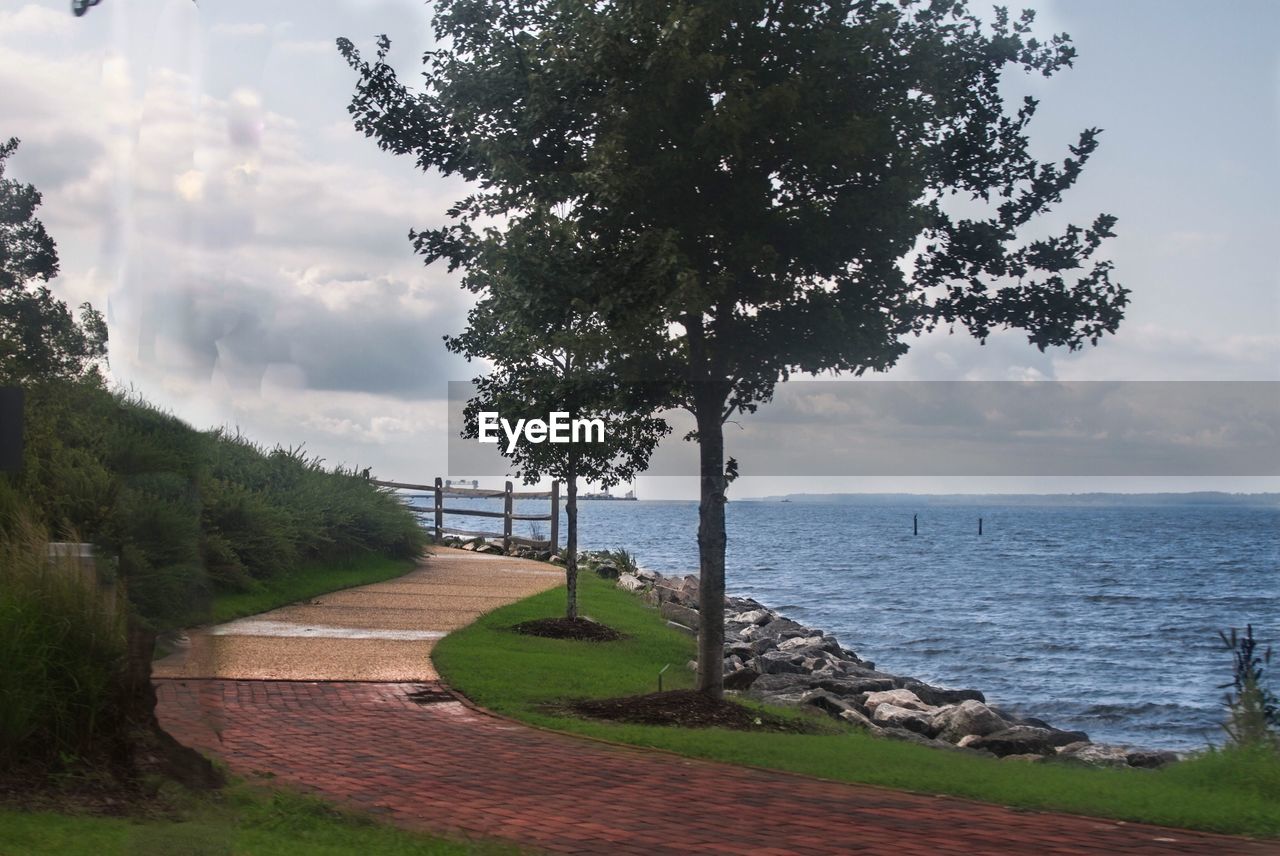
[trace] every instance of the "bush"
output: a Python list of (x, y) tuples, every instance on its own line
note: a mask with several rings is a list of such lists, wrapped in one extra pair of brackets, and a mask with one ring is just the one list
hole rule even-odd
[(0, 539), (0, 667), (0, 769), (21, 760), (49, 763), (71, 756), (78, 757), (100, 754), (116, 735), (117, 694), (125, 659), (124, 604), (114, 588), (104, 588), (83, 576), (75, 559), (49, 560), (46, 531), (21, 515)]
[(1232, 689), (1223, 699), (1229, 715), (1224, 728), (1235, 746), (1246, 749), (1280, 749), (1280, 699), (1263, 684), (1263, 665), (1269, 664), (1272, 654), (1270, 647), (1260, 652), (1251, 624), (1247, 626), (1246, 632), (1242, 637), (1233, 627), (1229, 635), (1219, 632), (1222, 642), (1233, 655), (1233, 681), (1222, 687)]
[(413, 557), (425, 547), (425, 534), (397, 498), (349, 470), (325, 467), (323, 461), (296, 448), (265, 450), (240, 435), (220, 430), (200, 432), (132, 395), (107, 391), (98, 381), (42, 383), (28, 388), (25, 465), (18, 476), (0, 476), (0, 532), (19, 507), (30, 507), (40, 523), (55, 534), (74, 529), (117, 560), (136, 611), (153, 629), (167, 629), (206, 620), (213, 595), (219, 592), (244, 592), (315, 560), (336, 561), (364, 556)]

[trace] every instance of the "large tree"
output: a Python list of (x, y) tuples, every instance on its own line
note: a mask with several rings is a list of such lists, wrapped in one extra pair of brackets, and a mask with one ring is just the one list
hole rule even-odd
[(497, 448), (513, 465), (516, 476), (531, 484), (547, 476), (566, 482), (566, 618), (578, 619), (577, 576), (577, 486), (580, 479), (607, 489), (642, 472), (659, 441), (670, 430), (665, 421), (642, 408), (635, 408), (631, 390), (622, 386), (611, 368), (616, 349), (611, 335), (598, 318), (578, 307), (573, 298), (594, 256), (578, 238), (573, 224), (539, 209), (508, 224), (507, 229), (486, 234), (468, 264), (463, 286), (480, 295), (463, 333), (445, 339), (450, 350), (488, 363), (487, 371), (475, 379), (475, 393), (466, 406), (464, 436), (477, 437), (480, 412), (497, 412), (505, 419), (547, 419), (551, 412), (566, 412), (570, 419), (599, 419), (605, 427), (603, 436), (581, 434), (566, 443), (520, 441), (509, 449), (503, 437)]
[(1107, 214), (1055, 234), (1035, 233), (1037, 222), (1075, 182), (1097, 145), (1098, 129), (1083, 130), (1059, 163), (1033, 158), (1027, 131), (1039, 104), (1033, 97), (1007, 106), (1000, 87), (1006, 72), (1050, 75), (1071, 64), (1075, 51), (1066, 35), (1035, 39), (1031, 11), (1013, 19), (1001, 9), (985, 24), (960, 0), (753, 0), (565, 2), (561, 0), (441, 0), (435, 6), (436, 49), (425, 54), (422, 87), (405, 86), (388, 60), (390, 41), (383, 36), (371, 61), (342, 38), (338, 46), (360, 77), (350, 108), (358, 127), (393, 153), (413, 155), (420, 167), (471, 181), (473, 192), (451, 209), (449, 225), (412, 235), (425, 259), (467, 267), (485, 232), (538, 207), (554, 207), (600, 252), (577, 298), (628, 350), (614, 370), (650, 381), (657, 398), (692, 411), (700, 450), (700, 690), (717, 697), (722, 691), (725, 465), (723, 422), (769, 399), (777, 382), (796, 372), (885, 370), (907, 351), (910, 336), (940, 325), (964, 328), (983, 341), (995, 328), (1022, 328), (1036, 347), (1078, 348), (1118, 329), (1128, 292), (1110, 280), (1111, 264), (1094, 256), (1116, 221)]

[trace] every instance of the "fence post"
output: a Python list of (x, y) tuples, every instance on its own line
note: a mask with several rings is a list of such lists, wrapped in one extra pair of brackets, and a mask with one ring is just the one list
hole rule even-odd
[(559, 481), (553, 478), (551, 490), (551, 508), (550, 531), (550, 550), (554, 555), (558, 550), (559, 516)]
[(442, 542), (443, 517), (443, 504), (442, 481), (440, 477), (436, 477), (434, 485), (434, 515), (435, 533), (436, 543)]
[(503, 547), (505, 553), (510, 551), (512, 528), (513, 498), (513, 483), (508, 480), (505, 484), (504, 510), (503, 521), (504, 526), (503, 533)]

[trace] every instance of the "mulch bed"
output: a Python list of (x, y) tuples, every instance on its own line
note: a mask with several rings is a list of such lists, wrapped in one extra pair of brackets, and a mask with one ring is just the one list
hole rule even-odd
[(795, 733), (820, 733), (824, 729), (817, 723), (810, 723), (800, 720), (784, 719), (725, 700), (717, 701), (695, 690), (673, 690), (653, 694), (598, 700), (585, 700), (569, 704), (567, 709), (576, 714), (592, 718), (646, 725), (676, 726), (690, 728), (725, 728), (737, 730)]
[(581, 617), (573, 619), (563, 618), (540, 619), (523, 622), (512, 627), (515, 632), (538, 637), (581, 641), (604, 642), (616, 641), (625, 638), (623, 634), (605, 625)]

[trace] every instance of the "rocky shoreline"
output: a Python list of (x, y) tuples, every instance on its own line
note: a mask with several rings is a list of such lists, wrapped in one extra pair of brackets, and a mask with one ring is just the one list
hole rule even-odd
[[(1062, 761), (1096, 766), (1157, 768), (1179, 760), (1178, 753), (1092, 742), (1084, 732), (1058, 729), (1038, 718), (1016, 715), (988, 702), (981, 690), (946, 688), (880, 670), (823, 630), (802, 625), (751, 598), (725, 596), (724, 682), (726, 691), (772, 705), (808, 707), (864, 730), (875, 737), (905, 741), (933, 748), (1028, 762)], [(674, 577), (638, 568), (623, 568), (611, 552), (580, 552), (579, 569), (604, 577), (656, 607), (672, 628), (696, 636), (700, 625), (697, 576)], [(561, 563), (563, 558), (521, 547), (510, 550), (513, 555)], [(480, 552), (503, 553), (500, 545), (471, 541), (455, 545)]]
[[(946, 688), (880, 670), (845, 647), (831, 634), (801, 624), (750, 598), (728, 596), (725, 600), (724, 674), (726, 690), (772, 705), (807, 706), (862, 729), (876, 737), (906, 741), (943, 750), (967, 752), (1017, 761), (1041, 762), (1059, 760), (1098, 766), (1154, 768), (1179, 760), (1176, 753), (1092, 742), (1084, 732), (1058, 729), (1039, 718), (1015, 715), (989, 703), (981, 690)], [(655, 605), (671, 627), (696, 635), (699, 625), (697, 576), (667, 577), (652, 571), (621, 572), (606, 554), (584, 554), (584, 565), (603, 576), (616, 578), (616, 585)]]

